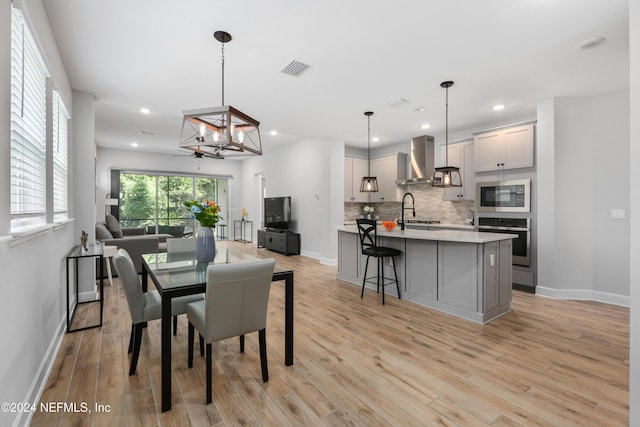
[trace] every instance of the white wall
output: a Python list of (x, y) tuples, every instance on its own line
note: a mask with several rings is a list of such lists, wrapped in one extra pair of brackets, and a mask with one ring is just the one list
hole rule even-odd
[(638, 118), (640, 114), (640, 1), (636, 0), (629, 1), (630, 35), (630, 113), (628, 117), (633, 118), (630, 122), (630, 149), (629, 164), (635, 166), (630, 168), (630, 220), (631, 224), (630, 235), (630, 257), (631, 261), (630, 270), (631, 315), (630, 322), (630, 419), (629, 425), (634, 426), (640, 425), (640, 268), (640, 227), (640, 167), (640, 122)]
[[(4, 345), (0, 355), (0, 402), (36, 402), (46, 379), (64, 330), (66, 296), (65, 287), (65, 256), (76, 243), (73, 223), (56, 230), (50, 228), (36, 238), (16, 245), (15, 240), (5, 235), (9, 232), (9, 218), (8, 173), (10, 166), (9, 141), (9, 74), (3, 71), (0, 75), (0, 110), (0, 172), (0, 211), (0, 270), (2, 277), (0, 288), (0, 322), (3, 326), (0, 333), (0, 340)], [(73, 106), (70, 86), (41, 1), (20, 2), (24, 5), (23, 12), (40, 47), (54, 82), (54, 87), (59, 90), (70, 111)], [(4, 70), (8, 70), (10, 46), (10, 28), (11, 2), (3, 0), (0, 4), (0, 66)], [(21, 414), (0, 412), (0, 425), (26, 425), (29, 413)], [(71, 204), (72, 217), (75, 212)]]
[[(262, 156), (243, 160), (241, 177), (242, 189), (242, 206), (246, 207), (251, 218), (253, 212), (259, 212), (259, 204), (263, 202), (259, 197), (255, 176), (263, 172), (266, 177), (267, 197), (292, 196), (292, 230), (301, 234), (301, 251), (305, 255), (317, 258), (322, 262), (331, 264), (337, 261), (337, 232), (332, 228), (343, 223), (344, 142), (340, 140), (314, 140), (306, 139), (290, 143)], [(254, 223), (261, 220), (254, 217)]]
[(629, 304), (629, 216), (623, 220), (610, 220), (610, 209), (621, 208), (629, 213), (629, 166), (625, 161), (629, 155), (629, 93), (625, 90), (593, 97), (565, 97), (539, 103), (537, 151), (538, 187), (537, 198), (538, 208), (538, 293), (555, 297), (595, 299), (625, 305)]

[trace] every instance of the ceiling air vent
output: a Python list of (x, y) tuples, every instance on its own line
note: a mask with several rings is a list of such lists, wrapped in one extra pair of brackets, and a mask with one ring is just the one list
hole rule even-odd
[(406, 99), (402, 98), (398, 98), (398, 99), (393, 100), (384, 104), (387, 107), (391, 108), (395, 108), (403, 106), (409, 103), (410, 101)]
[(294, 60), (284, 68), (281, 71), (282, 73), (294, 76), (298, 76), (308, 69), (310, 66), (306, 64)]

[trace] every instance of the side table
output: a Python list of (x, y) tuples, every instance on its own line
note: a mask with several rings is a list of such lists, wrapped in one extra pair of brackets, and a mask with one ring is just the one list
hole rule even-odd
[[(80, 331), (93, 328), (101, 327), (103, 322), (104, 300), (104, 280), (103, 273), (104, 257), (103, 246), (99, 244), (89, 246), (87, 253), (83, 253), (80, 245), (73, 248), (66, 258), (66, 272), (67, 328), (67, 333)], [(78, 302), (79, 270), (79, 260), (84, 259), (98, 260), (100, 283), (99, 298), (96, 300)], [(88, 303), (99, 303), (100, 309), (100, 319), (98, 324), (74, 329), (71, 329), (71, 324), (76, 313), (76, 309), (79, 304), (86, 304)], [(75, 292), (75, 303), (73, 307), (70, 307), (70, 293), (69, 289), (70, 271), (70, 265), (71, 261), (75, 261), (75, 282), (74, 286)]]
[[(252, 221), (246, 220), (234, 220), (234, 241), (239, 241), (243, 243), (252, 243), (252, 232), (253, 228), (252, 225)], [(246, 237), (246, 232), (247, 224), (249, 227), (249, 231), (248, 240)]]

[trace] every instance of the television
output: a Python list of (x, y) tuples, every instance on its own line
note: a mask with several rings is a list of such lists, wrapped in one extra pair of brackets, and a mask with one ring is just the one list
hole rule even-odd
[(264, 198), (264, 226), (266, 229), (281, 230), (289, 230), (291, 219), (291, 197), (287, 196), (285, 197), (270, 197)]

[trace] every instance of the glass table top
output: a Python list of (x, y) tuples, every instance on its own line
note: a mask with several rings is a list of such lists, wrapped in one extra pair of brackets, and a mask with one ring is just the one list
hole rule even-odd
[[(242, 252), (218, 245), (215, 257), (213, 263), (201, 263), (196, 260), (195, 252), (161, 253), (157, 253), (143, 254), (142, 256), (148, 267), (150, 273), (155, 279), (156, 284), (162, 287), (162, 289), (171, 289), (180, 287), (199, 286), (205, 286), (207, 277), (207, 269), (209, 265), (216, 264), (227, 264), (231, 263), (236, 264), (260, 260), (258, 258)], [(276, 265), (273, 273), (289, 271)]]

